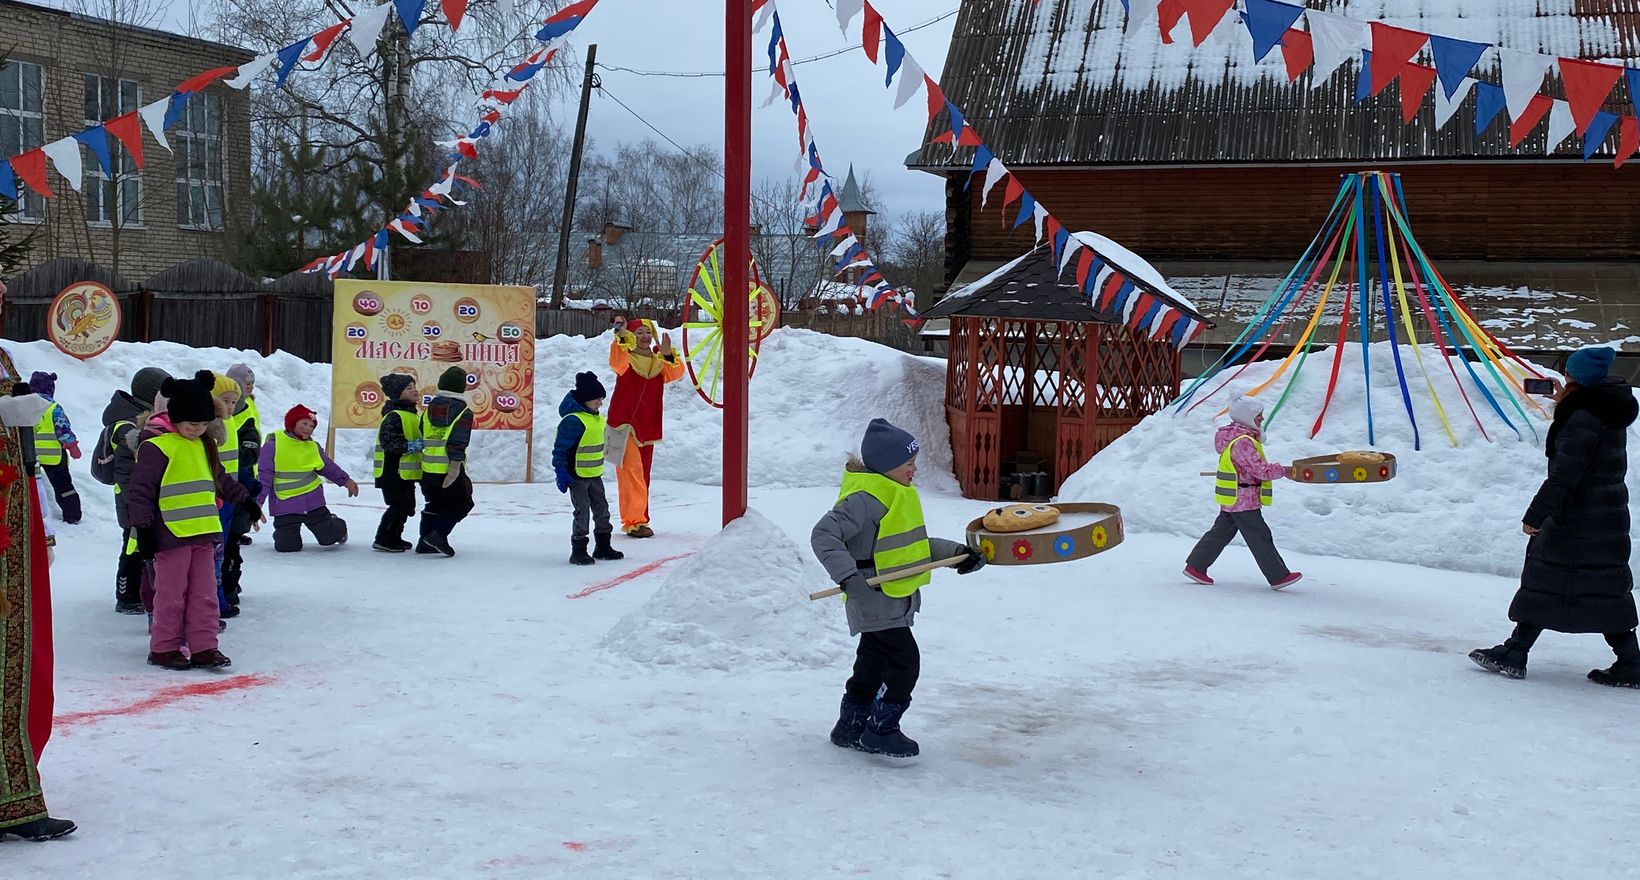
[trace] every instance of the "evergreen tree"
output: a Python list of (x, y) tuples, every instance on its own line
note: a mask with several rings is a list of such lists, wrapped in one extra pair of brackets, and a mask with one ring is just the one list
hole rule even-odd
[[(38, 231), (38, 227), (24, 227), (10, 219), (21, 207), (12, 200), (0, 198), (0, 276), (9, 275), (19, 268), (25, 261)], [(19, 231), (26, 228), (26, 233), (19, 235)]]

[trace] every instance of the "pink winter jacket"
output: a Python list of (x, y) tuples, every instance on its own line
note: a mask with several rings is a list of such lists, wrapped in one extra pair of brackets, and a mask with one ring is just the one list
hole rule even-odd
[[(1239, 442), (1230, 455), (1235, 469), (1238, 483), (1254, 483), (1254, 486), (1238, 488), (1236, 504), (1222, 508), (1229, 512), (1240, 512), (1258, 510), (1261, 506), (1257, 482), (1282, 478), (1288, 475), (1288, 466), (1266, 461), (1251, 442)], [(1215, 437), (1215, 449), (1220, 455), (1235, 438), (1246, 436), (1261, 441), (1261, 431), (1238, 423), (1231, 423), (1218, 428)]]

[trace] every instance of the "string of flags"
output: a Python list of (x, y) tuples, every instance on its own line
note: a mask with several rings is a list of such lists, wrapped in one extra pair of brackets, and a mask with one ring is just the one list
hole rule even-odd
[(534, 37), (542, 44), (482, 91), (477, 101), (478, 114), (474, 126), (466, 135), (435, 143), (450, 150), (444, 160), (445, 166), (430, 185), (409, 201), (404, 209), (364, 240), (335, 254), (317, 258), (301, 268), (308, 274), (323, 272), (331, 277), (356, 268), (373, 269), (377, 259), (395, 235), (413, 244), (420, 244), (429, 218), (450, 207), (465, 205), (454, 196), (460, 186), (479, 188), (476, 180), (458, 173), (462, 161), (478, 158), (478, 145), (492, 134), (507, 108), (516, 101), (559, 52), (565, 40), (594, 8), (599, 0), (577, 0), (547, 17)]
[(835, 258), (834, 276), (858, 270), (858, 294), (868, 308), (875, 310), (885, 303), (893, 303), (915, 318), (914, 294), (891, 285), (855, 233), (845, 224), (835, 179), (824, 168), (808, 114), (803, 103), (781, 21), (773, 0), (753, 0), (753, 13), (759, 16), (758, 29), (772, 19), (773, 28), (768, 46), (769, 73), (775, 85), (763, 106), (768, 106), (778, 96), (784, 96), (796, 119), (800, 157), (799, 169), (805, 169), (799, 192), (799, 203), (805, 210), (805, 225), (818, 230), (811, 235), (825, 248), (830, 241), (830, 256)]
[[(293, 71), (322, 69), (334, 44), (345, 31), (362, 58), (375, 53), (377, 40), (391, 13), (396, 12), (410, 34), (421, 24), (425, 0), (395, 0), (367, 9), (275, 51), (262, 54), (242, 65), (212, 68), (178, 84), (171, 93), (137, 109), (46, 144), (0, 160), (0, 196), (12, 201), (20, 198), (19, 182), (44, 198), (55, 198), (46, 162), (75, 191), (80, 192), (84, 181), (81, 147), (88, 148), (104, 175), (112, 176), (113, 160), (110, 137), (124, 147), (138, 171), (144, 167), (143, 126), (163, 149), (172, 152), (165, 133), (181, 119), (188, 100), (219, 80), (226, 87), (242, 91), (271, 67), (276, 71), (275, 87), (282, 87)], [(440, 7), (452, 32), (459, 30), (470, 0), (440, 0)]]
[[(1120, 314), (1125, 325), (1153, 340), (1166, 340), (1179, 349), (1205, 329), (1205, 322), (1185, 311), (1060, 223), (987, 146), (979, 133), (914, 57), (870, 0), (836, 0), (835, 11), (840, 28), (847, 37), (853, 20), (860, 17), (861, 47), (869, 63), (885, 69), (884, 87), (894, 89), (896, 110), (923, 93), (930, 126), (943, 113), (949, 121), (949, 129), (933, 138), (933, 142), (974, 148), (974, 159), (965, 183), (965, 189), (983, 174), (982, 210), (998, 185), (1002, 185), (1002, 207), (1005, 218), (1011, 214), (1011, 229), (1033, 223), (1036, 244), (1049, 243), (1061, 274), (1075, 264), (1077, 283), (1095, 307)], [(1192, 5), (1225, 4), (1231, 0), (1191, 0)]]
[[(1593, 159), (1616, 131), (1614, 166), (1619, 168), (1640, 150), (1640, 68), (1512, 49), (1490, 43), (1465, 40), (1309, 8), (1279, 0), (1124, 0), (1130, 30), (1155, 18), (1163, 43), (1171, 44), (1181, 20), (1188, 19), (1192, 42), (1198, 47), (1237, 11), (1236, 21), (1251, 36), (1253, 60), (1260, 61), (1280, 47), (1289, 83), (1311, 71), (1311, 88), (1327, 82), (1350, 61), (1360, 61), (1355, 97), (1361, 103), (1398, 82), (1403, 121), (1412, 124), (1433, 91), (1437, 129), (1444, 129), (1473, 94), (1475, 135), (1485, 133), (1503, 115), (1509, 120), (1509, 145), (1516, 148), (1547, 119), (1547, 153), (1554, 154), (1574, 133), (1582, 138), (1582, 159)], [(1631, 114), (1603, 110), (1621, 83), (1626, 86)], [(1558, 74), (1565, 98), (1555, 98), (1542, 93), (1549, 74)], [(1473, 74), (1487, 64), (1489, 54), (1495, 63), (1497, 83), (1477, 79)]]

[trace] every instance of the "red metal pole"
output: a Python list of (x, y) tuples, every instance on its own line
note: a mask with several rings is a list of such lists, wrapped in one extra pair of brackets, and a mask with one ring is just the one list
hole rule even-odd
[(749, 205), (751, 193), (751, 61), (752, 41), (751, 0), (726, 0), (725, 104), (724, 271), (725, 310), (724, 319), (724, 372), (723, 521), (725, 525), (745, 514), (747, 506), (748, 421), (749, 283)]

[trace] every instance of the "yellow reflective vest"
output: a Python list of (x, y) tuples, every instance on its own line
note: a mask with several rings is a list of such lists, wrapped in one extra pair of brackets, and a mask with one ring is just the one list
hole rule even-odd
[[(1215, 484), (1215, 499), (1221, 508), (1229, 508), (1236, 504), (1240, 486), (1232, 458), (1232, 454), (1235, 444), (1244, 440), (1252, 443), (1262, 458), (1263, 454), (1262, 444), (1252, 436), (1242, 435), (1232, 440), (1221, 453), (1217, 468)], [(1259, 485), (1261, 506), (1270, 506), (1273, 502), (1273, 490), (1271, 481), (1262, 481)]]
[(171, 534), (179, 538), (186, 538), (221, 534), (221, 526), (217, 505), (216, 486), (203, 441), (187, 439), (176, 433), (168, 433), (143, 441), (153, 445), (166, 455), (168, 463), (162, 478), (158, 497), (159, 517)]
[(420, 458), (421, 474), (429, 474), (444, 475), (449, 473), (450, 467), (447, 444), (449, 437), (455, 427), (468, 412), (465, 406), (447, 426), (436, 426), (430, 421), (426, 412), (422, 413), (419, 419), (421, 436), (424, 446)]
[[(892, 576), (897, 572), (930, 561), (932, 553), (918, 493), (915, 487), (903, 485), (878, 474), (845, 471), (838, 501), (858, 492), (866, 492), (885, 506), (886, 512), (879, 523), (873, 551), (873, 564), (879, 577)], [(886, 581), (880, 584), (881, 592), (893, 598), (906, 598), (931, 581), (931, 573), (923, 573)]]
[(599, 414), (584, 412), (574, 412), (565, 418), (578, 418), (585, 428), (574, 455), (574, 472), (578, 478), (599, 478), (604, 474), (605, 452), (604, 446), (605, 418)]
[(64, 448), (57, 435), (53, 417), (61, 407), (55, 402), (51, 402), (34, 428), (34, 442), (37, 462), (42, 466), (54, 466), (62, 463), (64, 459)]
[[(400, 417), (404, 438), (408, 441), (421, 439), (422, 419), (415, 411), (395, 410), (388, 413), (385, 418)], [(418, 480), (423, 476), (422, 454), (407, 451), (400, 456), (398, 470), (400, 478), (406, 480)], [(386, 454), (381, 443), (380, 429), (378, 429), (378, 436), (373, 455), (373, 476), (380, 479), (384, 474)]]
[(319, 473), (324, 466), (318, 442), (311, 440), (301, 440), (284, 432), (269, 434), (269, 442), (274, 444), (274, 476), (272, 484), (275, 497), (283, 501), (296, 497), (319, 487), (322, 483)]

